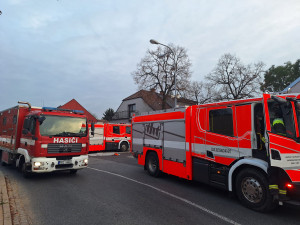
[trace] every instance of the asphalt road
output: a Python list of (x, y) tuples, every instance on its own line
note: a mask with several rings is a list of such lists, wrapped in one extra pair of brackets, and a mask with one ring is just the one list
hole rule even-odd
[(148, 175), (132, 156), (128, 153), (121, 153), (120, 156), (90, 156), (89, 168), (80, 171), (75, 175), (71, 175), (67, 172), (39, 175), (26, 179), (12, 167), (0, 167), (3, 172), (15, 187), (24, 205), (25, 210), (33, 224), (41, 225), (76, 224), (193, 224), (281, 224), (300, 224), (300, 210), (286, 207), (280, 207), (271, 213), (265, 214), (255, 212), (241, 206), (235, 198), (229, 197), (227, 192), (199, 183), (188, 181), (168, 175), (163, 175), (159, 178), (154, 178)]

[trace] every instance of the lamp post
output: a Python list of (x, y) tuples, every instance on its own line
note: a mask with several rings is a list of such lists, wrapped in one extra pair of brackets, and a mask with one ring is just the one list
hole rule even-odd
[(176, 94), (177, 90), (177, 83), (176, 79), (177, 67), (175, 60), (176, 55), (175, 54), (173, 50), (168, 46), (157, 41), (153, 39), (151, 39), (150, 42), (152, 44), (161, 45), (168, 48), (171, 51), (174, 56), (174, 70), (175, 68), (174, 77), (174, 88), (175, 90), (174, 89), (175, 94), (174, 107), (175, 109), (177, 105), (177, 94), (176, 96), (177, 92)]

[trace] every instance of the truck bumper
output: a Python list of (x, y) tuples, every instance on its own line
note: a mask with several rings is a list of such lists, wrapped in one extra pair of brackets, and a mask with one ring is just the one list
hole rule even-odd
[(82, 155), (80, 156), (74, 156), (70, 159), (64, 160), (59, 160), (55, 158), (48, 158), (44, 157), (34, 158), (31, 159), (31, 172), (37, 173), (41, 173), (57, 171), (66, 170), (76, 170), (86, 168), (88, 165), (88, 155)]
[(287, 192), (287, 200), (282, 202), (283, 205), (286, 205), (298, 208), (300, 208), (300, 183), (298, 182), (296, 183), (292, 183), (293, 187), (292, 189), (288, 189)]

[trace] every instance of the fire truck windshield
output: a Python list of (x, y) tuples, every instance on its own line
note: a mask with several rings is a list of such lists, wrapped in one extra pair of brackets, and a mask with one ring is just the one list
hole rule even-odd
[(86, 128), (86, 118), (68, 117), (58, 116), (46, 115), (42, 115), (46, 118), (44, 120), (40, 125), (39, 129), (42, 136), (85, 136), (87, 135)]

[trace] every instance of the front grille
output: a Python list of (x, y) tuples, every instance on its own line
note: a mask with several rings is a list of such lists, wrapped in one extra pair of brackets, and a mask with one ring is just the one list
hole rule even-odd
[(70, 160), (74, 157), (72, 156), (52, 156), (57, 159), (55, 160)]
[(48, 143), (48, 152), (49, 154), (64, 153), (80, 153), (82, 148), (82, 144), (81, 143), (63, 144), (50, 143), (49, 145)]
[(62, 164), (60, 165), (56, 165), (55, 168), (58, 169), (69, 168), (73, 168), (73, 164)]

